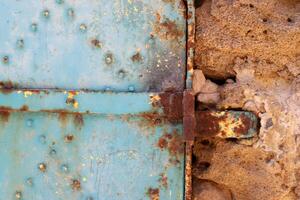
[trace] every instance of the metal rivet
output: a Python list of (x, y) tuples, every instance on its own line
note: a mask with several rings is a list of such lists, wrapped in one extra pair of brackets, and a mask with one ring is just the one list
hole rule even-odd
[(67, 11), (68, 16), (72, 18), (75, 16), (75, 12), (72, 8), (68, 8)]
[(105, 59), (105, 63), (109, 65), (113, 63), (113, 55), (109, 53), (110, 54), (106, 54)]
[(30, 186), (34, 185), (33, 184), (33, 179), (31, 178), (27, 178), (26, 180), (26, 184)]
[(43, 16), (48, 19), (50, 16), (50, 11), (48, 10), (44, 10), (42, 13)]
[(45, 173), (47, 168), (46, 164), (44, 163), (39, 163), (38, 166), (38, 168), (41, 172)]
[(41, 135), (39, 138), (40, 143), (45, 144), (46, 142), (46, 136), (45, 135)]
[(128, 89), (129, 92), (134, 92), (135, 91), (135, 87), (133, 86), (129, 86)]
[(21, 199), (22, 197), (22, 192), (21, 191), (17, 191), (15, 194), (16, 199)]
[(32, 127), (33, 125), (33, 120), (32, 119), (28, 119), (26, 122), (26, 124), (28, 127)]
[(80, 24), (79, 28), (81, 32), (86, 32), (87, 28), (87, 25), (83, 24)]
[(62, 172), (67, 173), (69, 172), (69, 168), (67, 164), (63, 164), (63, 166), (62, 164), (60, 168)]
[(38, 25), (36, 23), (32, 23), (30, 26), (30, 30), (33, 32), (37, 32), (38, 28)]
[(91, 39), (91, 45), (92, 43), (93, 47), (97, 48), (101, 48), (102, 46), (101, 42), (97, 39), (93, 39), (92, 41)]
[(71, 186), (73, 190), (77, 190), (77, 191), (81, 189), (81, 184), (79, 180), (75, 179), (73, 180), (72, 181)]
[(119, 70), (118, 72), (118, 76), (121, 80), (122, 79), (125, 77), (125, 71), (123, 70)]
[(67, 135), (64, 137), (65, 142), (69, 143), (73, 141), (74, 140), (74, 136), (71, 134)]
[(56, 0), (56, 3), (59, 4), (63, 4), (64, 2), (64, 0)]
[(20, 48), (24, 48), (24, 40), (22, 39), (18, 39), (16, 43), (17, 47)]
[(57, 153), (55, 149), (51, 149), (49, 153), (51, 156), (57, 155), (55, 154)]
[(2, 61), (4, 64), (8, 64), (10, 59), (9, 60), (9, 56), (3, 56)]

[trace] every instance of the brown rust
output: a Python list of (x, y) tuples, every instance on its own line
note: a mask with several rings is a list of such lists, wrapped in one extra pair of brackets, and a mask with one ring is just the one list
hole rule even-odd
[(221, 130), (219, 124), (222, 121), (226, 120), (227, 116), (228, 115), (223, 115), (222, 117), (216, 116), (212, 114), (214, 112), (210, 111), (202, 111), (200, 112), (196, 112), (196, 122), (197, 120), (196, 127), (196, 131), (199, 136), (216, 136), (220, 131)]
[(77, 179), (73, 179), (71, 185), (71, 186), (74, 191), (77, 191), (81, 190), (81, 182), (78, 180)]
[(97, 39), (92, 39), (91, 41), (91, 45), (96, 48), (101, 48), (102, 46), (101, 42)]
[(71, 143), (74, 139), (74, 135), (70, 134), (69, 134), (64, 137), (64, 141), (67, 143)]
[(177, 158), (180, 155), (184, 153), (184, 142), (183, 137), (179, 134), (177, 130), (175, 130), (171, 133), (166, 133), (161, 136), (158, 141), (156, 145), (156, 146), (162, 150), (168, 150), (169, 154), (172, 156)]
[(141, 62), (143, 59), (140, 53), (138, 52), (132, 56), (131, 59), (133, 62)]
[(27, 105), (23, 105), (20, 109), (20, 111), (25, 112), (29, 110), (29, 107)]
[(183, 96), (183, 100), (182, 105), (183, 103), (183, 131), (185, 139), (185, 140), (189, 140), (193, 141), (195, 136), (196, 121), (195, 114), (195, 97), (192, 90), (185, 90)]
[(0, 122), (3, 123), (7, 123), (9, 121), (10, 113), (9, 111), (5, 110), (1, 110), (0, 113)]
[(74, 116), (74, 120), (73, 120), (75, 125), (78, 129), (82, 129), (80, 128), (84, 125), (84, 121), (83, 116), (81, 113), (75, 113)]
[(171, 20), (168, 18), (161, 22), (161, 17), (158, 17), (156, 23), (154, 27), (154, 31), (161, 39), (168, 40), (175, 40), (180, 41), (184, 36), (184, 32), (176, 23), (176, 21)]
[(251, 126), (251, 119), (250, 119), (244, 114), (243, 113), (240, 117), (241, 123), (242, 121), (241, 125), (238, 126), (234, 128), (234, 132), (239, 136), (244, 134), (248, 132)]
[(149, 196), (150, 200), (160, 200), (160, 193), (159, 195), (160, 191), (158, 188), (149, 188), (146, 194)]
[(8, 94), (14, 91), (12, 90), (17, 87), (16, 86), (13, 82), (9, 81), (1, 81), (0, 84), (0, 92), (4, 94)]
[(155, 107), (161, 107), (163, 110), (164, 114), (170, 123), (177, 123), (182, 121), (183, 113), (182, 108), (182, 104), (183, 94), (181, 93), (176, 93), (167, 92), (159, 94), (159, 101), (151, 103)]
[(165, 173), (161, 173), (160, 176), (159, 181), (160, 185), (166, 189), (168, 188), (168, 178)]

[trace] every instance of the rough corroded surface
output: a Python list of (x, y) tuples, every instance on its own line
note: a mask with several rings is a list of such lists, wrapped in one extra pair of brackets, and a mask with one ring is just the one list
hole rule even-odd
[[(194, 151), (194, 176), (211, 181), (224, 186), (232, 192), (233, 199), (242, 200), (295, 200), (300, 199), (300, 168), (299, 155), (300, 143), (299, 136), (300, 120), (300, 67), (299, 63), (300, 47), (300, 2), (296, 0), (280, 0), (276, 1), (266, 0), (261, 1), (251, 0), (205, 0), (197, 10), (196, 59), (196, 66), (201, 69), (207, 78), (224, 80), (218, 90), (220, 98), (215, 107), (222, 110), (227, 109), (247, 110), (256, 113), (261, 119), (261, 125), (257, 140), (228, 141), (212, 138), (198, 138)], [(235, 81), (225, 79), (236, 77)]]

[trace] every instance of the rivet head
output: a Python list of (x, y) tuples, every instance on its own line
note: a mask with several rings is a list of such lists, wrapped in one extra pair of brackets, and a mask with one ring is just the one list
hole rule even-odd
[(46, 136), (45, 135), (41, 135), (40, 137), (39, 135), (39, 140), (41, 144), (45, 144), (46, 142)]
[(8, 64), (10, 60), (9, 57), (10, 56), (3, 56), (2, 61), (4, 64)]
[(72, 18), (75, 16), (75, 12), (73, 8), (68, 8), (67, 11), (68, 16)]
[(37, 32), (38, 28), (38, 25), (36, 23), (32, 23), (30, 26), (30, 30), (33, 32)]
[(119, 70), (118, 73), (118, 78), (123, 79), (124, 78), (126, 74), (124, 70)]
[(113, 63), (113, 55), (111, 53), (107, 53), (109, 54), (106, 54), (105, 58), (105, 62), (108, 66), (109, 65)]
[(75, 179), (73, 179), (71, 185), (72, 189), (77, 191), (81, 189), (81, 184), (79, 180)]
[(60, 168), (62, 172), (67, 173), (69, 172), (69, 166), (67, 164), (63, 164), (63, 166), (62, 164)]
[(15, 195), (16, 199), (22, 199), (22, 192), (20, 191), (16, 191)]
[(57, 153), (55, 149), (51, 149), (49, 153), (51, 156), (55, 156), (56, 154)]
[(135, 87), (133, 86), (129, 86), (128, 89), (129, 92), (134, 92), (135, 91)]
[(64, 0), (56, 0), (56, 3), (59, 4), (63, 4), (64, 2)]
[(48, 10), (44, 10), (42, 13), (43, 17), (45, 17), (47, 20), (50, 16), (50, 11)]
[(81, 32), (86, 32), (87, 30), (87, 25), (85, 24), (80, 24), (79, 28)]
[(93, 47), (97, 48), (101, 48), (102, 47), (102, 43), (97, 39), (93, 39), (92, 41), (91, 39), (91, 43)]
[(28, 119), (26, 122), (27, 127), (32, 127), (33, 125), (33, 120), (32, 119)]
[(26, 184), (29, 186), (33, 186), (33, 179), (31, 177), (26, 179)]
[(38, 168), (41, 172), (45, 173), (47, 169), (47, 167), (45, 163), (40, 163), (38, 164)]
[(16, 43), (17, 47), (21, 49), (24, 48), (24, 40), (22, 39), (18, 39)]

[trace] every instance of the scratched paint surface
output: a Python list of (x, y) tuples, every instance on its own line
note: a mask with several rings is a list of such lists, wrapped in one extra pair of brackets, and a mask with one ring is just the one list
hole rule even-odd
[(0, 0), (0, 44), (1, 68), (0, 81), (5, 82), (12, 82), (14, 87), (23, 88), (52, 88), (126, 91), (142, 91), (181, 90), (184, 86), (185, 56), (185, 9), (182, 0), (165, 1), (159, 0), (92, 0), (88, 1), (70, 0), (31, 0), (27, 1), (13, 0)]
[[(171, 159), (182, 160), (181, 156), (175, 158), (166, 151), (161, 151), (157, 144), (161, 136), (166, 132), (171, 134), (175, 131), (181, 132), (181, 125), (173, 126), (169, 124), (163, 124), (153, 128), (143, 126), (143, 118), (125, 118), (121, 116), (82, 115), (80, 119), (76, 119), (77, 116), (72, 114), (63, 116), (55, 113), (40, 113), (17, 112), (9, 114), (6, 122), (2, 112), (1, 117), (0, 142), (1, 146), (0, 157), (1, 162), (0, 169), (0, 189), (1, 199), (19, 199), (14, 196), (19, 192), (23, 199), (43, 200), (74, 199), (86, 200), (91, 199), (149, 199), (148, 191), (150, 187), (159, 189), (159, 198), (168, 200), (182, 199), (182, 192), (183, 184), (181, 180), (183, 176), (183, 163)], [(82, 120), (82, 124), (74, 124), (76, 120)], [(166, 180), (159, 180), (166, 176)]]

